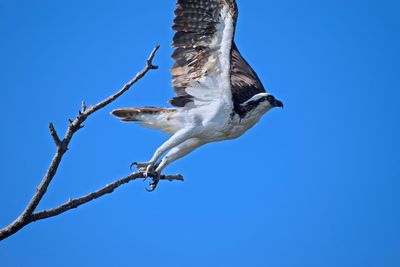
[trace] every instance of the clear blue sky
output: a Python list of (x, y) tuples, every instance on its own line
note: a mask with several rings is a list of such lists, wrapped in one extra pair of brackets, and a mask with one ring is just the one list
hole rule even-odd
[[(399, 161), (400, 37), (399, 1), (345, 0), (327, 1), (305, 0), (255, 1), (238, 0), (240, 14), (237, 31), (237, 43), (243, 54), (254, 67), (270, 92), (285, 103), (285, 110), (271, 110), (259, 124), (238, 140), (207, 145), (169, 167), (167, 173), (184, 173), (186, 182), (161, 183), (155, 193), (146, 193), (143, 181), (132, 183), (101, 199), (52, 219), (34, 223), (0, 244), (0, 266), (93, 266), (234, 267), (261, 266), (284, 267), (400, 267), (400, 166)], [(0, 134), (0, 227), (8, 224), (22, 211), (41, 179), (55, 150), (48, 129), (48, 122), (53, 121), (60, 132), (64, 132), (68, 117), (75, 117), (82, 99), (94, 104), (114, 92), (143, 67), (146, 57), (156, 43), (161, 43), (161, 49), (155, 61), (161, 68), (150, 74), (119, 100), (90, 118), (85, 128), (76, 135), (54, 181), (39, 208), (48, 208), (96, 189), (129, 173), (130, 162), (147, 160), (167, 136), (132, 124), (123, 124), (109, 115), (110, 110), (119, 107), (148, 105), (163, 106), (173, 94), (170, 84), (171, 26), (174, 0), (138, 1), (56, 1), (0, 0), (0, 111), (3, 115)]]

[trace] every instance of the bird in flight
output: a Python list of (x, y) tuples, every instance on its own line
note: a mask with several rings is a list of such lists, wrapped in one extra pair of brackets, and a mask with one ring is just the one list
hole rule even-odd
[(236, 0), (176, 0), (175, 17), (172, 29), (176, 31), (174, 36), (172, 45), (174, 49), (172, 56), (175, 62), (171, 70), (172, 74), (172, 83), (176, 96), (169, 101), (173, 108), (142, 107), (138, 108), (122, 108), (111, 111), (113, 115), (127, 122), (137, 122), (145, 127), (163, 131), (172, 136), (156, 150), (152, 158), (148, 162), (132, 163), (140, 170), (144, 171), (145, 177), (149, 176), (153, 177), (150, 187), (150, 191), (155, 189), (164, 168), (169, 164), (207, 143), (232, 139), (239, 137), (256, 124), (265, 113), (275, 107), (283, 107), (283, 103), (267, 92), (255, 72), (240, 53), (234, 41), (235, 31), (238, 14)]

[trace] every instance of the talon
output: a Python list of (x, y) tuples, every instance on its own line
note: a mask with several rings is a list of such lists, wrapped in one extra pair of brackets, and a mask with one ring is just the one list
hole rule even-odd
[(130, 164), (130, 171), (132, 171), (132, 167), (135, 165), (137, 165), (137, 162), (132, 162), (134, 163)]
[(154, 170), (154, 166), (153, 164), (149, 164), (146, 169), (144, 173), (145, 178), (149, 177), (150, 176), (155, 176), (154, 173), (155, 173)]
[(146, 170), (146, 168), (151, 164), (148, 162), (142, 162), (144, 163), (138, 162), (133, 162), (130, 166), (130, 170), (133, 171), (132, 169), (134, 165), (135, 166), (139, 172), (145, 172)]
[(154, 177), (153, 180), (149, 185), (150, 186), (149, 190), (147, 187), (146, 190), (148, 192), (153, 192), (156, 188), (160, 180), (158, 174), (155, 179)]

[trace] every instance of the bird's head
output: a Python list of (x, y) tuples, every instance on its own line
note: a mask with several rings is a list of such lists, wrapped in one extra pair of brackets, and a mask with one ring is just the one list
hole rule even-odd
[(252, 113), (264, 113), (275, 107), (279, 107), (283, 108), (283, 103), (275, 98), (274, 96), (268, 93), (264, 92), (263, 93), (259, 93), (255, 95), (241, 105), (245, 111), (252, 111)]
[(255, 95), (252, 98), (247, 101), (246, 100), (246, 104), (253, 104), (261, 109), (265, 109), (268, 110), (276, 107), (280, 107), (283, 108), (283, 103), (277, 99), (271, 94), (267, 93), (259, 93)]
[(273, 95), (266, 93), (266, 96), (263, 97), (263, 99), (265, 103), (266, 104), (270, 106), (270, 108), (278, 107), (283, 108), (284, 106), (282, 102), (274, 97)]

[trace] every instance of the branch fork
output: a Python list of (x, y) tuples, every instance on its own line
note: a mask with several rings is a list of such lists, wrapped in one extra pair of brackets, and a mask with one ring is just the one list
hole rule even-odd
[[(81, 104), (81, 108), (78, 113), (77, 117), (73, 120), (69, 119), (69, 124), (62, 140), (56, 130), (53, 123), (49, 124), (50, 134), (56, 146), (56, 151), (46, 173), (30, 201), (23, 212), (10, 224), (0, 231), (0, 241), (14, 234), (29, 224), (36, 221), (59, 215), (71, 209), (76, 208), (86, 203), (110, 193), (120, 186), (137, 179), (145, 179), (144, 174), (139, 172), (133, 173), (129, 175), (103, 187), (96, 191), (75, 199), (70, 198), (68, 201), (61, 205), (52, 209), (34, 212), (41, 201), (57, 171), (64, 154), (68, 151), (68, 146), (76, 132), (84, 127), (83, 123), (89, 116), (110, 104), (131, 88), (131, 86), (137, 82), (147, 74), (151, 70), (158, 69), (158, 66), (153, 65), (153, 60), (160, 46), (158, 44), (151, 53), (146, 62), (146, 66), (139, 72), (117, 92), (95, 105), (87, 107), (84, 101)], [(173, 180), (183, 181), (183, 176), (179, 175), (160, 175), (159, 180), (175, 181)]]

